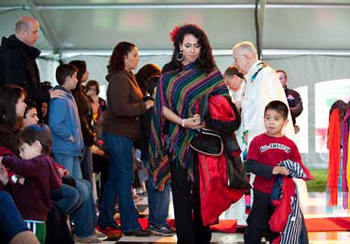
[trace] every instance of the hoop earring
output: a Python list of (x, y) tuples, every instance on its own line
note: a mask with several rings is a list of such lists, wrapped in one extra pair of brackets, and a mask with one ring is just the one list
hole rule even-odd
[(184, 60), (184, 55), (182, 51), (178, 52), (178, 54), (176, 56), (176, 60), (180, 62)]

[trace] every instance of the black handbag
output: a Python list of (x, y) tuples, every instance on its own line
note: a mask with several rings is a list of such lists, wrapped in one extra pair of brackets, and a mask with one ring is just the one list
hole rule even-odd
[(211, 130), (203, 128), (204, 129), (197, 130), (197, 132), (190, 142), (189, 144), (191, 148), (198, 152), (206, 155), (215, 156), (220, 156), (223, 152), (224, 148), (223, 141), (221, 136), (218, 132)]

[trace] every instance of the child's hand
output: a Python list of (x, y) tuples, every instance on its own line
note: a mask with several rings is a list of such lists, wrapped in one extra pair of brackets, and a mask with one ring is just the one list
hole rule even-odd
[(274, 166), (272, 172), (273, 176), (274, 175), (280, 174), (281, 170), (282, 167), (280, 166)]
[[(0, 181), (4, 184), (2, 185), (6, 185), (8, 182), (8, 173), (4, 165), (2, 164), (0, 164)], [(2, 160), (2, 157), (1, 158)]]
[(289, 170), (285, 167), (280, 167), (282, 168), (280, 174), (285, 175), (283, 176), (288, 176), (290, 174)]
[(285, 167), (279, 166), (275, 166), (273, 169), (272, 174), (275, 175), (280, 174), (286, 176), (288, 176), (290, 174), (288, 169)]
[(59, 168), (58, 170), (60, 177), (66, 176), (69, 175), (68, 169), (67, 171), (65, 168)]

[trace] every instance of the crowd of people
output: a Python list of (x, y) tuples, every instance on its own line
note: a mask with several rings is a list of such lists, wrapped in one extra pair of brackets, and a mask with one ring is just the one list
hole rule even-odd
[[(88, 81), (89, 74), (85, 60), (74, 60), (67, 64), (61, 64), (56, 70), (57, 87), (42, 87), (36, 60), (41, 53), (34, 46), (38, 38), (39, 24), (37, 20), (25, 15), (16, 23), (14, 36), (3, 37), (0, 50), (0, 210), (5, 219), (0, 224), (0, 243), (100, 243), (107, 238), (119, 233), (129, 236), (147, 236), (151, 235), (170, 236), (176, 233), (178, 244), (210, 243), (211, 237), (210, 227), (230, 205), (239, 224), (246, 227), (245, 243), (259, 243), (266, 231), (270, 232), (269, 239), (297, 238), (307, 244), (307, 234), (302, 216), (298, 225), (277, 231), (269, 222), (279, 208), (270, 201), (270, 196), (281, 180), (288, 180), (290, 176), (307, 180), (313, 178), (302, 163), (294, 138), (295, 117), (301, 113), (302, 107), (300, 96), (293, 90), (286, 88), (286, 73), (280, 70), (280, 81), (276, 72), (267, 64), (259, 60), (254, 45), (248, 42), (239, 43), (232, 48), (235, 65), (229, 66), (223, 76), (216, 65), (208, 37), (198, 25), (186, 24), (175, 28), (170, 34), (174, 49), (171, 59), (162, 69), (154, 64), (146, 64), (134, 76), (133, 71), (138, 69), (139, 58), (137, 45), (129, 42), (120, 42), (115, 46), (108, 64), (106, 101), (99, 97), (99, 82), (92, 80)], [(133, 183), (135, 178), (135, 162), (136, 148), (142, 153), (140, 158), (148, 176), (147, 185), (149, 212), (149, 226), (143, 230), (138, 219), (139, 215), (132, 194)], [(212, 136), (219, 127), (222, 133), (220, 160), (202, 160), (211, 153), (192, 145), (193, 140), (200, 134), (206, 133)], [(244, 195), (249, 189), (242, 160), (246, 160), (252, 187), (251, 194), (254, 198), (248, 220), (246, 219)], [(226, 171), (231, 167), (241, 178), (240, 183), (227, 185)], [(173, 201), (175, 217), (175, 229), (169, 226), (167, 220), (171, 192)], [(97, 202), (93, 194), (96, 181), (93, 172), (102, 173)], [(294, 228), (294, 235), (286, 237), (289, 228)], [(119, 208), (119, 221), (115, 218), (117, 204)], [(294, 104), (298, 104), (298, 111), (294, 112)], [(210, 167), (209, 172), (204, 172), (203, 167)], [(208, 209), (218, 210), (207, 214)], [(302, 169), (304, 175), (298, 175)]]

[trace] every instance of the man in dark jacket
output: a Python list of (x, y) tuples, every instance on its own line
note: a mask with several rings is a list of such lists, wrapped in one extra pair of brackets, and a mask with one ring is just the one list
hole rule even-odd
[(296, 133), (300, 130), (299, 126), (296, 125), (296, 117), (297, 117), (302, 113), (303, 109), (302, 101), (300, 95), (297, 91), (290, 89), (287, 86), (287, 75), (285, 71), (283, 70), (278, 70), (276, 71), (279, 76), (280, 81), (285, 91), (285, 92), (290, 109), (294, 128)]
[(15, 34), (10, 36), (9, 38), (3, 37), (0, 49), (0, 86), (7, 84), (13, 84), (21, 86), (26, 90), (28, 97), (36, 101), (38, 105), (38, 113), (41, 113), (41, 103), (44, 101), (49, 101), (50, 98), (58, 97), (62, 96), (61, 91), (53, 90), (46, 91), (41, 89), (39, 70), (35, 60), (40, 56), (40, 51), (36, 48), (34, 46), (39, 36), (39, 24), (37, 20), (29, 16), (22, 16), (17, 22), (15, 28)]

